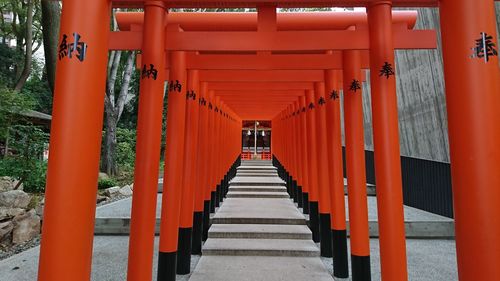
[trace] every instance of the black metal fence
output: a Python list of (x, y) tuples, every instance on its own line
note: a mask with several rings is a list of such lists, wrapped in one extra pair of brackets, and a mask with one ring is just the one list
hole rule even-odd
[[(419, 209), (451, 218), (453, 218), (452, 188), (451, 185), (451, 169), (449, 163), (440, 162), (409, 157), (401, 156), (401, 161), (404, 204)], [(374, 152), (365, 150), (366, 174), (367, 182), (375, 185), (375, 175)], [(345, 147), (343, 147), (344, 173), (344, 177), (346, 177), (345, 152)]]

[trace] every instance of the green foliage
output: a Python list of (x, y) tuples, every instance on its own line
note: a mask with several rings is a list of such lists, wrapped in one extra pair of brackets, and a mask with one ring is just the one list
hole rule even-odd
[(18, 49), (11, 48), (5, 44), (0, 44), (0, 84), (1, 84), (7, 87), (13, 87), (17, 76), (17, 67), (22, 61), (23, 57), (23, 53)]
[(135, 162), (135, 154), (136, 136), (136, 132), (137, 131), (123, 128), (117, 128), (117, 139), (116, 156), (115, 154), (116, 160), (119, 170), (126, 171), (134, 170), (133, 169)]
[(117, 186), (117, 183), (115, 179), (111, 178), (100, 178), (98, 181), (98, 189), (106, 189), (112, 187)]
[(40, 192), (44, 191), (45, 185), (47, 166), (46, 162), (42, 158), (43, 152), (48, 141), (48, 135), (39, 128), (32, 125), (15, 125), (10, 128), (11, 140), (9, 144), (13, 155), (7, 155), (4, 159), (0, 161), (0, 176), (8, 176), (16, 178), (22, 182), (26, 191), (31, 192)]
[(5, 141), (8, 137), (10, 133), (10, 127), (17, 122), (24, 118), (19, 114), (26, 111), (33, 107), (33, 101), (30, 97), (16, 92), (0, 86), (0, 142)]
[(41, 112), (45, 113), (50, 115), (52, 111), (52, 99), (53, 101), (52, 93), (47, 82), (46, 78), (46, 74), (43, 69), (43, 67), (39, 61), (34, 60), (33, 65), (34, 67), (31, 75), (20, 93), (28, 97), (32, 102), (32, 109)]

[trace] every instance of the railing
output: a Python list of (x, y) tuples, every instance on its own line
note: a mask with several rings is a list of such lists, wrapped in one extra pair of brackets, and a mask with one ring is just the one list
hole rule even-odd
[(254, 155), (253, 150), (247, 149), (244, 148), (241, 154), (241, 159), (244, 160), (250, 160), (255, 158), (265, 160), (270, 160), (272, 159), (272, 155), (269, 149), (258, 149), (256, 156)]
[[(413, 207), (429, 212), (448, 217), (453, 219), (453, 208), (451, 178), (451, 168), (449, 163), (435, 161), (401, 156), (401, 161), (403, 188), (403, 197), (405, 205)], [(374, 152), (366, 150), (365, 155), (366, 173), (367, 183), (376, 185), (375, 176)], [(345, 148), (343, 148), (344, 172), (344, 177), (346, 177), (345, 152)]]

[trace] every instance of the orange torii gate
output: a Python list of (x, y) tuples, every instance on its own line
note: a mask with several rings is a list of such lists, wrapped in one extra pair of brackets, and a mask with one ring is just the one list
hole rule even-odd
[[(151, 234), (154, 230), (154, 201), (158, 166), (163, 88), (166, 64), (164, 49), (156, 47), (163, 44), (169, 52), (169, 80), (196, 88), (196, 72), (187, 72), (189, 62), (183, 51), (225, 51), (240, 52), (246, 50), (264, 52), (369, 49), (371, 73), (379, 73), (381, 66), (394, 65), (394, 48), (398, 43), (398, 28), (393, 26), (391, 6), (439, 6), (441, 14), (456, 224), (458, 268), (461, 280), (487, 279), (500, 274), (495, 262), (500, 259), (500, 222), (493, 217), (499, 210), (500, 176), (497, 171), (500, 160), (500, 114), (496, 108), (500, 105), (498, 59), (495, 45), (495, 20), (492, 0), (471, 1), (463, 0), (338, 0), (287, 0), (158, 1), (126, 0), (105, 1), (101, 0), (63, 1), (61, 25), (61, 46), (69, 46), (58, 61), (46, 201), (40, 261), (39, 280), (89, 280), (96, 189), (98, 166), (107, 52), (112, 37), (125, 40), (123, 49), (142, 49), (142, 64), (156, 66), (145, 72), (141, 84), (138, 130), (135, 188), (142, 191), (134, 195), (129, 260), (138, 271), (129, 269), (128, 280), (151, 280), (150, 260), (139, 258), (153, 255)], [(196, 109), (188, 101), (186, 115), (186, 87), (175, 88), (175, 82), (169, 98), (168, 136), (167, 147), (165, 187), (167, 195), (164, 201), (173, 212), (162, 211), (162, 233), (173, 234), (160, 241), (160, 264), (169, 265), (160, 268), (159, 280), (170, 280), (175, 277), (175, 256), (180, 215), (179, 189), (186, 177), (179, 176), (195, 163), (199, 166), (201, 161), (184, 160), (184, 146), (191, 147), (201, 135), (209, 138), (201, 145), (211, 151), (198, 150), (203, 160), (217, 159), (209, 169), (201, 169), (203, 176), (195, 180), (206, 184), (205, 199), (213, 193), (213, 187), (228, 179), (225, 172), (240, 152), (240, 117), (223, 103), (214, 90), (201, 90), (212, 103), (213, 114), (201, 108), (198, 118), (203, 124), (197, 135), (190, 125), (196, 120)], [(165, 30), (167, 9), (178, 7), (258, 7), (265, 4), (285, 7), (368, 6), (368, 16), (365, 30), (321, 31), (310, 37), (311, 43), (291, 41), (293, 37), (307, 39), (307, 32), (301, 33), (250, 34), (248, 38), (234, 36), (239, 42), (227, 34), (214, 34), (217, 41), (200, 39), (201, 33), (178, 32), (178, 28)], [(407, 280), (404, 247), (397, 113), (394, 76), (387, 77), (371, 75), (378, 199), (384, 207), (379, 211), (382, 273), (384, 280)], [(115, 34), (109, 31), (109, 12), (111, 7), (145, 7), (143, 33)], [(321, 147), (324, 136), (315, 131), (310, 141), (304, 136), (302, 145), (291, 146), (290, 140), (272, 144), (277, 156), (296, 171), (289, 152), (290, 147), (301, 148), (302, 160), (307, 152), (305, 144)], [(315, 80), (314, 91), (310, 89), (281, 118), (315, 101), (321, 91), (320, 80)], [(295, 123), (302, 133), (314, 128), (325, 113), (318, 110)], [(352, 39), (356, 45), (333, 42), (319, 37), (340, 35)], [(279, 139), (286, 140), (287, 129), (275, 118)], [(225, 73), (204, 73), (200, 71), (198, 78), (202, 89), (204, 76), (215, 77)], [(339, 83), (340, 79), (326, 79), (327, 92)], [(302, 167), (302, 177), (306, 179), (311, 167)], [(360, 111), (352, 106), (352, 121)], [(326, 115), (335, 117), (336, 104), (333, 111), (326, 110)], [(359, 130), (353, 125), (353, 137), (359, 136)], [(286, 82), (281, 73), (276, 81)], [(287, 49), (286, 42), (298, 43)], [(278, 39), (286, 43), (268, 43)], [(207, 137), (213, 129), (216, 137)], [(334, 163), (339, 160), (328, 157), (328, 161)], [(228, 153), (224, 155), (220, 147), (224, 147)], [(351, 100), (354, 106), (360, 100)], [(79, 198), (73, 202), (67, 198)], [(263, 24), (264, 29), (272, 26)]]

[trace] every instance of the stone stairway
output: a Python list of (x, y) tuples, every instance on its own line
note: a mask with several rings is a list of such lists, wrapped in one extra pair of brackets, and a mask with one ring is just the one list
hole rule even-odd
[(202, 280), (216, 280), (221, 281), (240, 280), (333, 280), (323, 265), (319, 257), (319, 249), (312, 240), (312, 233), (306, 225), (305, 217), (298, 210), (290, 199), (283, 181), (279, 178), (275, 167), (272, 166), (270, 161), (244, 161), (238, 169), (236, 177), (231, 181), (227, 198), (212, 219), (212, 224), (209, 230), (208, 238), (203, 247), (203, 254), (190, 279), (195, 281)]

